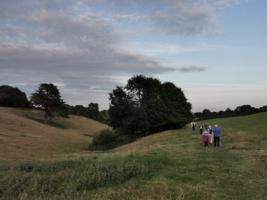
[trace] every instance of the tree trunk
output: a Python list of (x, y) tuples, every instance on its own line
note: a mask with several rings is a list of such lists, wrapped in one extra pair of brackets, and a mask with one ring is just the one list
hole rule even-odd
[(45, 108), (44, 115), (44, 121), (46, 125), (48, 121), (49, 112), (48, 108)]

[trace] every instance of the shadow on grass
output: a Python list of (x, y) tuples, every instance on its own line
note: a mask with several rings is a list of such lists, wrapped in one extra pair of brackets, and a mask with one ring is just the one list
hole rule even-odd
[(25, 115), (27, 118), (37, 122), (40, 123), (51, 126), (56, 128), (63, 129), (67, 129), (70, 127), (65, 124), (59, 122), (53, 121), (53, 119), (48, 121), (47, 124), (43, 118), (36, 117), (29, 115)]

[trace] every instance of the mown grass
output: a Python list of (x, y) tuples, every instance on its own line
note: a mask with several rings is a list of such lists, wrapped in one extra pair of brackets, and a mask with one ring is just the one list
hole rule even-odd
[[(245, 117), (213, 120), (209, 122), (217, 123), (223, 128), (222, 137), (222, 147), (218, 148), (209, 147), (205, 149), (201, 142), (198, 131), (193, 132), (189, 129), (176, 130), (163, 132), (140, 139), (130, 144), (108, 151), (90, 152), (86, 154), (76, 154), (71, 157), (56, 161), (35, 162), (27, 163), (0, 164), (0, 199), (115, 199), (179, 199), (200, 200), (204, 199), (243, 200), (258, 200), (267, 199), (267, 143), (264, 132), (267, 128), (267, 124), (258, 124), (255, 119), (267, 117), (267, 113)], [(252, 128), (247, 121), (255, 122)]]

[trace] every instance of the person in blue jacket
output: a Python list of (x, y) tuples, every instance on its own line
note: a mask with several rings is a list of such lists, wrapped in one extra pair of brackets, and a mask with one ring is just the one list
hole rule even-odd
[(213, 143), (214, 143), (214, 147), (219, 147), (220, 145), (221, 130), (218, 126), (219, 125), (215, 125), (213, 129), (212, 130), (214, 138)]

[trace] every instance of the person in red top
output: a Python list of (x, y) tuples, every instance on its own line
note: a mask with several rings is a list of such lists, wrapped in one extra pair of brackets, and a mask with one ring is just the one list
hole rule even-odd
[(202, 140), (204, 144), (204, 146), (208, 146), (209, 142), (209, 133), (207, 129), (206, 128), (202, 134)]

